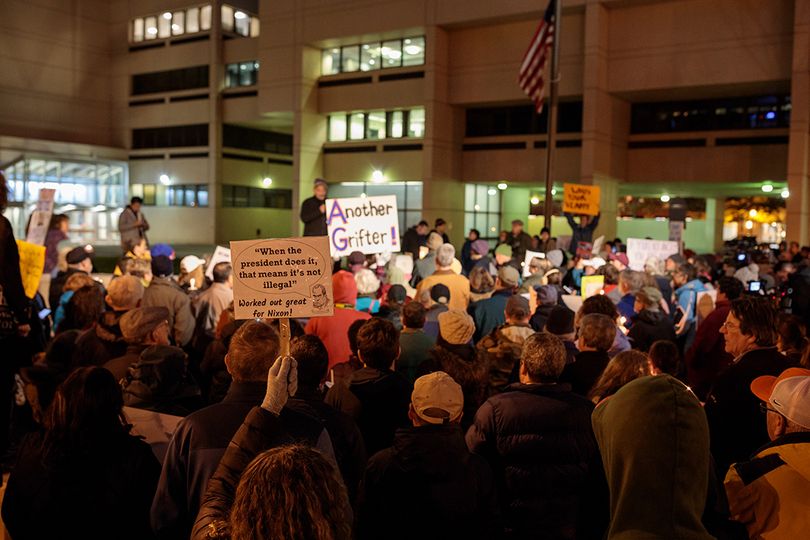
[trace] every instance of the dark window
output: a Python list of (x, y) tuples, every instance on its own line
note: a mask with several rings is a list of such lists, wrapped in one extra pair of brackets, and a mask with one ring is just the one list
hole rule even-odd
[(209, 65), (204, 65), (181, 69), (136, 75), (132, 75), (132, 95), (136, 95), (202, 88), (207, 88), (209, 84)]
[(790, 127), (791, 100), (789, 95), (767, 95), (674, 102), (640, 103), (632, 105), (631, 134), (720, 130), (778, 128)]
[(240, 207), (263, 208), (292, 209), (292, 191), (284, 189), (268, 189), (244, 186), (222, 185), (222, 207)]
[(226, 65), (226, 87), (254, 86), (258, 84), (258, 72), (259, 64), (256, 60), (250, 62), (246, 62), (230, 64)]
[(293, 139), (291, 135), (247, 128), (231, 125), (223, 124), (223, 147), (236, 148), (255, 151), (292, 155), (292, 149)]
[[(541, 134), (547, 132), (547, 106), (539, 116), (534, 106), (527, 105), (523, 106), (501, 107), (466, 109), (466, 137), (479, 137), (509, 135)], [(558, 104), (558, 133), (577, 133), (582, 131), (582, 102), (566, 102)]]
[(138, 129), (133, 130), (133, 134), (132, 149), (164, 148), (179, 147), (208, 146), (208, 124), (193, 125)]

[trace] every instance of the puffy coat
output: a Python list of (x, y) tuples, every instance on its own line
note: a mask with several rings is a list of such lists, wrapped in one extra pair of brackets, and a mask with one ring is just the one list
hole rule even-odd
[(590, 419), (594, 404), (583, 397), (573, 394), (568, 384), (516, 384), (508, 386), (504, 392), (490, 398), (480, 408), (466, 438), (469, 449), (485, 458), (491, 465), (500, 489), (507, 527), (530, 538), (576, 538), (577, 515), (592, 467), (599, 467), (599, 455)]
[(364, 483), (365, 491), (360, 510), (358, 538), (364, 539), (437, 539), (462, 538), (466, 540), (499, 538), (503, 532), (500, 509), (492, 472), (484, 459), (468, 451), (460, 425), (454, 424), (402, 428), (397, 431), (393, 446), (379, 452), (369, 460)]
[(675, 332), (673, 326), (664, 313), (659, 310), (652, 311), (652, 310), (643, 309), (636, 315), (632, 317), (632, 327), (629, 332), (628, 336), (632, 342), (633, 349), (637, 349), (644, 352), (648, 352), (653, 343), (660, 340), (675, 342), (676, 338)]

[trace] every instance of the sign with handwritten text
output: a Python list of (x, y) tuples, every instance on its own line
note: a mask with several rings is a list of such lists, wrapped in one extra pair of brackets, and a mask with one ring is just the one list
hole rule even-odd
[(657, 257), (665, 261), (669, 256), (679, 252), (679, 243), (671, 241), (648, 240), (644, 239), (628, 238), (626, 242), (627, 249), (626, 253), (629, 260), (629, 267), (633, 270), (640, 271), (644, 271), (644, 265), (647, 259), (651, 257)]
[(332, 255), (345, 256), (355, 251), (365, 254), (372, 254), (384, 252), (397, 252), (401, 251), (396, 196), (385, 196), (358, 198), (330, 199), (326, 200), (326, 213), (330, 251)]
[(39, 190), (39, 194), (35, 209), (31, 215), (28, 231), (26, 238), (26, 242), (40, 246), (44, 246), (45, 239), (49, 228), (51, 218), (53, 214), (54, 204), (55, 189), (50, 189), (44, 188)]
[(46, 247), (19, 240), (16, 240), (17, 244), (20, 264), (20, 273), (25, 294), (30, 299), (35, 297), (44, 268)]
[(600, 187), (565, 183), (564, 189), (563, 211), (574, 214), (583, 214), (595, 216), (599, 214)]
[(234, 281), (234, 306), (236, 319), (252, 319), (314, 317), (330, 316), (334, 314), (332, 283), (332, 262), (329, 251), (329, 241), (327, 237), (306, 237), (265, 240), (235, 241), (230, 243)]

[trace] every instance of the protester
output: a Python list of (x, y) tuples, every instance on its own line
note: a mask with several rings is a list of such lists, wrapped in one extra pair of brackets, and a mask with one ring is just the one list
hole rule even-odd
[(132, 241), (146, 240), (146, 231), (149, 230), (149, 225), (140, 209), (144, 201), (139, 197), (132, 197), (129, 205), (121, 213), (118, 220), (118, 230), (121, 236), (121, 246), (122, 252), (126, 253), (129, 249)]
[(687, 382), (700, 400), (705, 400), (713, 380), (718, 373), (733, 362), (734, 356), (725, 351), (725, 335), (720, 331), (726, 320), (731, 308), (731, 302), (743, 295), (744, 289), (740, 281), (731, 277), (722, 277), (716, 282), (717, 289), (715, 305), (715, 309), (705, 317), (696, 331), (693, 345), (686, 351), (684, 360), (687, 368)]
[(120, 327), (120, 320), (124, 314), (140, 305), (144, 292), (144, 288), (139, 279), (133, 276), (123, 276), (112, 281), (109, 285), (105, 301), (113, 309), (103, 312), (97, 324), (91, 329), (85, 332), (77, 339), (72, 361), (73, 367), (88, 366), (102, 366), (108, 361), (125, 355), (127, 351), (127, 344)]
[(785, 313), (779, 313), (776, 331), (778, 336), (777, 348), (779, 352), (786, 356), (798, 365), (802, 363), (802, 359), (810, 348), (810, 340), (806, 335), (806, 329), (804, 320), (796, 315)]
[(529, 325), (530, 311), (529, 302), (520, 295), (512, 295), (507, 301), (505, 309), (506, 323), (494, 329), (477, 343), (477, 348), (487, 351), (491, 363), (489, 369), (489, 396), (500, 393), (510, 384), (509, 377), (515, 367), (520, 361), (523, 345), (526, 339), (537, 330)]
[(325, 376), (329, 360), (325, 346), (317, 336), (304, 335), (295, 339), (291, 346), (291, 356), (296, 360), (298, 380), (298, 388), (294, 396), (288, 398), (286, 406), (301, 413), (306, 414), (319, 420), (323, 425), (330, 437), (334, 451), (335, 458), (345, 485), (348, 490), (349, 500), (353, 505), (357, 499), (359, 487), (365, 470), (367, 456), (362, 436), (355, 422), (346, 414), (324, 403), (323, 393), (319, 389), (320, 382)]
[(637, 314), (635, 307), (635, 294), (641, 289), (642, 283), (641, 274), (632, 270), (627, 269), (619, 273), (619, 282), (617, 288), (621, 297), (618, 303), (616, 304), (623, 318), (623, 323), (626, 328), (631, 329), (633, 317)]
[(615, 336), (615, 324), (608, 316), (596, 313), (591, 313), (583, 316), (580, 322), (578, 343), (579, 352), (575, 362), (567, 365), (561, 377), (561, 381), (571, 384), (573, 392), (586, 397), (610, 361), (608, 352)]
[(577, 249), (580, 243), (592, 243), (593, 232), (598, 225), (601, 213), (595, 216), (585, 215), (580, 215), (580, 222), (578, 225), (574, 220), (574, 215), (566, 212), (564, 214), (567, 219), (568, 223), (572, 230), (572, 235), (569, 247), (569, 252), (573, 256), (577, 256)]
[(391, 369), (400, 354), (399, 333), (390, 322), (377, 318), (373, 318), (362, 325), (357, 334), (358, 358), (366, 366), (350, 374), (330, 389), (326, 395), (325, 402), (330, 405), (348, 414), (357, 424), (363, 436), (367, 452), (370, 456), (393, 443), (395, 429), (409, 424), (407, 413), (410, 393), (413, 387), (405, 377)]
[(64, 317), (53, 333), (58, 334), (68, 330), (75, 330), (86, 331), (91, 329), (96, 325), (105, 309), (104, 295), (95, 283), (78, 288), (70, 298), (65, 306)]
[(149, 524), (149, 511), (160, 471), (160, 466), (149, 445), (129, 433), (131, 426), (125, 421), (122, 411), (123, 404), (119, 387), (109, 372), (96, 366), (74, 370), (59, 387), (41, 430), (26, 436), (18, 452), (18, 457), (5, 490), (2, 507), (2, 519), (8, 533), (16, 539), (79, 538), (95, 539), (116, 538), (139, 540), (152, 536)]
[(609, 266), (614, 267), (617, 271), (622, 272), (629, 267), (630, 263), (626, 253), (621, 252), (617, 253), (611, 253), (608, 257)]
[[(512, 256), (512, 247), (507, 243), (502, 243), (496, 247), (494, 252), (495, 262), (495, 270), (499, 270), (504, 267), (510, 267), (520, 274), (521, 268), (517, 261)], [(497, 275), (496, 271), (495, 275)]]
[(173, 279), (173, 262), (167, 255), (157, 255), (152, 258), (151, 267), (153, 275), (150, 285), (146, 288), (142, 302), (142, 306), (147, 307), (161, 306), (167, 308), (169, 312), (167, 319), (169, 327), (169, 337), (177, 347), (185, 347), (192, 339), (195, 327), (195, 323), (190, 300), (183, 290)]
[(54, 314), (54, 329), (58, 328), (60, 324), (65, 318), (68, 304), (74, 293), (81, 288), (94, 286), (96, 283), (89, 275), (83, 272), (77, 272), (69, 277), (64, 284), (62, 293), (58, 300)]
[(694, 340), (697, 318), (697, 294), (706, 290), (705, 285), (698, 279), (694, 266), (688, 263), (682, 263), (674, 270), (672, 283), (675, 288), (674, 294), (675, 302), (673, 306), (675, 327), (679, 348), (682, 352), (688, 350)]
[(361, 507), (358, 537), (362, 539), (463, 538), (481, 540), (501, 537), (502, 531), (501, 514), (492, 472), (484, 459), (468, 450), (460, 423), (463, 417), (463, 389), (446, 373), (439, 371), (421, 377), (416, 381), (409, 406), (409, 417), (413, 425), (397, 429), (392, 447), (381, 451), (371, 458), (366, 471), (364, 500)]
[(469, 274), (472, 269), (474, 262), (471, 257), (472, 248), (472, 244), (480, 238), (480, 232), (476, 229), (471, 229), (461, 251), (461, 261), (464, 275), (469, 277)]
[(472, 271), (469, 278), (470, 282), (470, 301), (471, 303), (491, 297), (494, 290), (494, 279), (488, 269), (475, 266)]
[(45, 352), (36, 354), (32, 359), (34, 365), (20, 369), (20, 375), (24, 385), (23, 389), (26, 400), (31, 408), (31, 412), (34, 422), (40, 425), (46, 420), (46, 416), (58, 386), (72, 373), (71, 360), (80, 331), (72, 330), (63, 333), (51, 339)]
[(646, 353), (654, 342), (661, 340), (676, 342), (676, 336), (672, 325), (666, 316), (659, 308), (662, 298), (660, 291), (653, 287), (644, 287), (635, 294), (634, 310), (638, 313), (632, 317), (632, 326), (627, 335), (632, 343), (632, 348)]
[(470, 283), (468, 279), (462, 275), (457, 274), (450, 268), (455, 255), (455, 248), (450, 244), (443, 244), (436, 250), (435, 261), (436, 268), (432, 275), (424, 277), (418, 284), (416, 290), (418, 295), (422, 290), (429, 289), (439, 283), (444, 285), (450, 290), (450, 296), (447, 304), (448, 308), (466, 310), (468, 306), (470, 297)]
[(666, 271), (666, 263), (658, 257), (650, 257), (645, 260), (644, 270), (645, 274), (653, 277), (658, 286), (663, 298), (667, 305), (667, 313), (672, 313), (672, 287), (669, 279), (665, 277)]
[(354, 277), (357, 288), (357, 299), (355, 303), (355, 309), (367, 313), (374, 314), (378, 312), (381, 304), (380, 300), (376, 299), (377, 293), (379, 291), (381, 283), (373, 271), (367, 268), (362, 268), (354, 272)]
[(524, 224), (522, 220), (517, 219), (512, 221), (511, 226), (511, 231), (507, 237), (507, 242), (512, 249), (512, 258), (516, 261), (518, 265), (523, 265), (526, 251), (531, 248), (531, 237), (527, 233), (523, 231)]
[(332, 275), (333, 292), (335, 306), (334, 315), (327, 317), (316, 317), (310, 318), (305, 327), (305, 333), (318, 336), (329, 351), (330, 365), (331, 370), (336, 364), (348, 361), (351, 354), (347, 332), (352, 323), (357, 320), (366, 320), (371, 318), (370, 314), (356, 310), (355, 305), (357, 298), (357, 287), (354, 277), (350, 272), (339, 271)]
[(51, 281), (49, 296), (49, 304), (53, 309), (59, 305), (60, 298), (63, 293), (64, 286), (69, 278), (73, 275), (79, 273), (89, 275), (93, 268), (92, 260), (95, 256), (94, 252), (89, 250), (84, 247), (76, 247), (68, 252), (66, 258), (67, 267), (66, 271), (59, 271), (57, 275)]
[(152, 280), (153, 276), (151, 268), (151, 260), (141, 259), (130, 261), (125, 272), (125, 275), (129, 275), (137, 277), (145, 288), (148, 287)]
[(761, 406), (766, 412), (766, 421), (768, 433), (771, 442), (757, 450), (751, 460), (733, 465), (726, 476), (725, 486), (732, 519), (745, 525), (750, 538), (802, 538), (810, 528), (810, 519), (804, 495), (810, 491), (810, 477), (807, 472), (810, 461), (810, 392), (810, 370), (795, 368), (790, 368), (778, 376), (761, 376), (751, 383), (751, 392), (763, 402)]
[(484, 457), (492, 468), (499, 489), (506, 527), (511, 530), (514, 538), (576, 538), (578, 512), (596, 513), (596, 509), (581, 506), (588, 477), (592, 467), (598, 467), (598, 452), (590, 421), (593, 404), (584, 397), (573, 394), (568, 384), (557, 384), (566, 362), (565, 348), (557, 338), (545, 333), (536, 333), (525, 340), (520, 365), (520, 382), (509, 386), (503, 392), (488, 399), (481, 407), (476, 415), (474, 424), (466, 434), (467, 445), (471, 451)]
[(595, 295), (585, 299), (581, 307), (576, 314), (575, 323), (575, 327), (579, 328), (582, 317), (590, 313), (598, 313), (606, 315), (616, 323), (615, 336), (612, 344), (608, 352), (609, 357), (613, 358), (620, 352), (626, 351), (632, 348), (628, 338), (620, 329), (618, 325), (620, 318), (620, 313), (614, 304), (604, 295)]
[(177, 279), (177, 283), (188, 294), (193, 295), (208, 288), (208, 283), (204, 273), (204, 269), (205, 261), (193, 255), (188, 255), (181, 260), (180, 265), (180, 273)]
[(412, 302), (404, 306), (402, 312), (401, 323), (403, 327), (400, 333), (400, 355), (395, 364), (395, 370), (403, 375), (412, 385), (415, 381), (419, 365), (430, 358), (429, 350), (436, 345), (436, 339), (422, 331), (426, 321), (426, 310), (419, 302)]
[[(301, 538), (327, 538), (333, 540), (351, 540), (351, 514), (345, 489), (332, 459), (304, 444), (280, 445), (286, 435), (281, 415), (291, 410), (283, 407), (288, 397), (296, 394), (297, 380), (294, 358), (278, 358), (266, 375), (266, 391), (260, 407), (253, 407), (234, 435), (212, 477), (190, 536), (194, 540), (213, 538), (240, 540), (262, 540), (270, 538), (282, 540), (297, 540)], [(288, 512), (278, 512), (280, 508), (293, 509)]]
[(542, 286), (547, 284), (547, 280), (546, 273), (553, 268), (553, 264), (546, 258), (533, 257), (528, 266), (529, 275), (523, 278), (521, 285), (517, 292), (520, 294), (527, 294), (531, 288)]
[(329, 369), (328, 375), (324, 380), (326, 383), (326, 389), (330, 388), (352, 373), (364, 367), (364, 363), (359, 360), (358, 356), (357, 335), (360, 329), (368, 319), (358, 319), (351, 324), (347, 332), (348, 342), (349, 340), (350, 355), (347, 361), (336, 364)]
[(537, 306), (534, 313), (531, 317), (530, 322), (531, 327), (536, 331), (543, 331), (552, 310), (557, 306), (558, 298), (557, 289), (552, 285), (543, 285), (536, 288), (536, 300)]
[(450, 242), (449, 238), (446, 232), (447, 225), (445, 220), (441, 218), (435, 219), (435, 224), (434, 229), (431, 230), (430, 234), (435, 232), (442, 237), (442, 242), (446, 244)]
[(650, 361), (645, 353), (637, 350), (620, 352), (615, 358), (611, 359), (587, 396), (593, 403), (597, 404), (604, 399), (614, 394), (622, 387), (631, 381), (638, 378), (651, 375)]
[(495, 289), (491, 297), (471, 304), (468, 311), (475, 321), (475, 332), (472, 340), (476, 343), (493, 329), (506, 322), (504, 312), (508, 298), (514, 294), (519, 284), (519, 275), (516, 269), (509, 266), (504, 266), (499, 271), (495, 284)]
[[(178, 424), (169, 442), (158, 486), (151, 509), (151, 522), (153, 530), (159, 538), (188, 540), (196, 517), (202, 505), (206, 488), (232, 438), (253, 408), (262, 404), (269, 386), (268, 373), (272, 366), (277, 376), (281, 362), (275, 362), (279, 351), (279, 336), (270, 326), (262, 322), (248, 321), (233, 336), (225, 363), (234, 380), (224, 400), (189, 415)], [(316, 419), (283, 406), (286, 399), (276, 409), (277, 426), (266, 447), (282, 446), (297, 441), (317, 448), (330, 460), (334, 460), (334, 452), (328, 434)], [(285, 375), (283, 382), (273, 379), (273, 384), (283, 385), (285, 393), (287, 388)]]
[[(46, 302), (48, 301), (50, 288), (51, 274), (56, 267), (58, 260), (58, 247), (61, 242), (69, 241), (68, 232), (70, 224), (69, 217), (64, 214), (52, 214), (44, 244), (46, 251), (43, 272), (38, 291)], [(46, 304), (46, 307), (51, 308), (50, 304)]]
[(604, 538), (682, 538), (712, 540), (701, 520), (706, 504), (710, 475), (709, 430), (699, 401), (682, 383), (667, 375), (642, 377), (628, 383), (594, 409), (592, 422), (610, 492), (610, 526)]
[(546, 227), (542, 227), (540, 234), (540, 241), (536, 251), (543, 253), (547, 253), (553, 250), (557, 249), (556, 244), (556, 239), (551, 238), (549, 229)]
[(302, 204), (300, 216), (305, 225), (304, 227), (303, 236), (327, 236), (327, 224), (325, 202), (327, 191), (327, 183), (321, 178), (316, 178), (313, 187), (313, 196), (305, 200)]
[(448, 305), (450, 298), (450, 292), (446, 285), (438, 283), (428, 291), (424, 290), (420, 292), (419, 297), (421, 297), (428, 293), (428, 305), (426, 315), (426, 321), (424, 327), (424, 331), (434, 339), (438, 337), (439, 331), (439, 327), (438, 316), (449, 309)]
[(434, 231), (430, 233), (426, 241), (426, 246), (429, 251), (422, 259), (415, 260), (412, 277), (409, 284), (413, 287), (417, 287), (419, 282), (423, 279), (433, 274), (436, 269), (435, 261), (436, 251), (443, 243), (442, 236)]
[(649, 361), (651, 373), (654, 375), (667, 374), (677, 378), (682, 374), (679, 368), (680, 362), (680, 355), (677, 346), (673, 341), (665, 340), (661, 340), (653, 343), (650, 348), (647, 356)]
[(428, 230), (428, 224), (426, 221), (422, 220), (415, 226), (407, 230), (403, 236), (402, 243), (402, 249), (404, 254), (411, 254), (413, 260), (415, 261), (420, 259), (420, 247), (425, 246)]
[(764, 375), (776, 376), (795, 364), (776, 350), (776, 311), (767, 300), (746, 296), (732, 301), (730, 312), (721, 330), (725, 337), (725, 350), (735, 357), (735, 361), (716, 376), (707, 395), (705, 409), (711, 433), (711, 450), (721, 476), (726, 472), (732, 463), (746, 460), (758, 448), (768, 441), (765, 421), (760, 412), (758, 399), (747, 390), (754, 379)]
[(197, 350), (204, 353), (205, 349), (216, 337), (216, 331), (221, 316), (233, 301), (233, 284), (234, 278), (231, 263), (222, 262), (215, 265), (213, 271), (213, 284), (194, 298), (193, 304), (196, 316), (194, 335), (192, 343)]
[(121, 247), (125, 248), (125, 253), (120, 259), (114, 270), (113, 274), (117, 276), (123, 275), (124, 271), (126, 270), (124, 262), (128, 263), (130, 261), (137, 259), (152, 259), (145, 238), (134, 238), (127, 241), (126, 245)]
[(402, 330), (402, 310), (407, 299), (407, 294), (405, 288), (401, 285), (393, 285), (388, 290), (386, 294), (386, 302), (380, 308), (376, 315), (387, 320), (393, 324), (397, 330)]

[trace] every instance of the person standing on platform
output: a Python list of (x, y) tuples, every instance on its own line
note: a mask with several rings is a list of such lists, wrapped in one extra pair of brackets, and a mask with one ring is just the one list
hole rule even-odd
[[(149, 225), (145, 219), (144, 214), (140, 211), (143, 201), (140, 197), (132, 197), (130, 204), (123, 210), (119, 218), (118, 229), (121, 236), (121, 247), (123, 252), (127, 252), (132, 244), (132, 240), (147, 239), (145, 231), (149, 230)], [(133, 244), (137, 245), (138, 241)]]
[(305, 224), (303, 236), (327, 236), (327, 231), (326, 212), (325, 201), (327, 193), (327, 183), (321, 178), (316, 178), (314, 184), (312, 197), (304, 201), (301, 208), (300, 218)]

